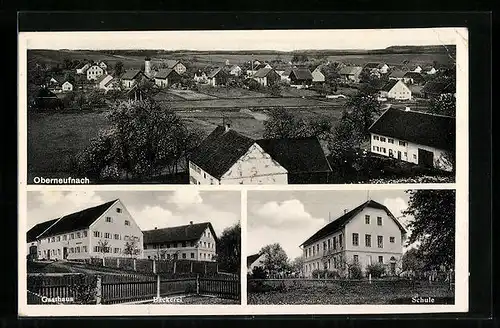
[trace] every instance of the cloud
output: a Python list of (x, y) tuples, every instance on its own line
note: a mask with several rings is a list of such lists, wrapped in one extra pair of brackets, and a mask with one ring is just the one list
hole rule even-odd
[(405, 225), (408, 218), (404, 217), (402, 217), (402, 211), (406, 210), (408, 206), (407, 202), (402, 198), (400, 197), (396, 197), (398, 198), (386, 198), (383, 203), (399, 221)]
[(168, 203), (173, 203), (182, 209), (191, 206), (198, 204), (202, 204), (203, 200), (198, 190), (197, 189), (185, 188), (187, 189), (182, 188), (174, 191), (172, 195), (167, 198)]
[(171, 211), (160, 206), (149, 206), (139, 209), (130, 206), (129, 211), (131, 215), (142, 230), (150, 230), (155, 228), (163, 228), (171, 226), (182, 225), (182, 218), (176, 215)]
[(296, 199), (292, 199), (281, 202), (272, 201), (261, 205), (257, 205), (252, 208), (248, 220), (248, 242), (249, 252), (258, 252), (264, 245), (279, 242), (289, 257), (292, 259), (302, 254), (302, 250), (298, 246), (326, 223), (324, 218), (316, 218), (307, 212), (302, 202)]

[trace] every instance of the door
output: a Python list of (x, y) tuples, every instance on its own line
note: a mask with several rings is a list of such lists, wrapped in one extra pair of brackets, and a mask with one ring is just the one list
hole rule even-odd
[(424, 167), (428, 167), (432, 168), (434, 166), (433, 161), (433, 153), (429, 151), (422, 149), (419, 148), (418, 151), (418, 164)]
[(401, 151), (398, 151), (397, 153), (397, 157), (400, 161), (401, 159)]
[(392, 262), (394, 263), (390, 263), (390, 269), (391, 275), (395, 275), (396, 271), (396, 263)]
[(67, 257), (67, 252), (68, 254), (67, 250), (67, 247), (63, 247), (63, 259), (66, 259)]

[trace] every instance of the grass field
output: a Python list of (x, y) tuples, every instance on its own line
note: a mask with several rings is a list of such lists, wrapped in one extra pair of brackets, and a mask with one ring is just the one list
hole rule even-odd
[(261, 97), (263, 98), (249, 98), (229, 99), (198, 100), (172, 101), (168, 102), (172, 108), (178, 109), (181, 108), (192, 108), (196, 109), (207, 108), (226, 108), (234, 110), (244, 108), (254, 108), (277, 107), (301, 107), (324, 106), (338, 106), (339, 102), (335, 100), (333, 101), (298, 98), (275, 98), (271, 97), (267, 98)]
[(236, 88), (216, 87), (200, 85), (199, 90), (204, 93), (214, 96), (218, 98), (233, 98), (237, 99), (244, 98), (262, 98), (269, 97), (269, 95), (262, 93), (254, 91), (241, 88)]
[(337, 280), (332, 282), (305, 286), (297, 286), (291, 287), (283, 291), (248, 292), (248, 304), (274, 304), (278, 305), (283, 304), (403, 304), (415, 296), (442, 298), (446, 298), (448, 302), (452, 302), (454, 294), (447, 283), (433, 283), (432, 285), (426, 282), (413, 286), (412, 282), (406, 281), (391, 281), (383, 282), (375, 281), (371, 284), (367, 281), (354, 282), (352, 281), (341, 283)]
[(202, 93), (197, 92), (192, 90), (191, 90), (169, 89), (168, 91), (169, 93), (181, 98), (185, 100), (200, 100), (211, 99), (215, 99), (218, 97), (216, 97)]

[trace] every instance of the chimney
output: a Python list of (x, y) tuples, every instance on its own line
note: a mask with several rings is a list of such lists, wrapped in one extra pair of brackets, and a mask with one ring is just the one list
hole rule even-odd
[(148, 57), (146, 57), (145, 60), (145, 66), (144, 73), (147, 77), (151, 77), (151, 59)]
[(158, 227), (154, 227), (155, 231), (157, 228)]
[(188, 222), (191, 224), (189, 225), (193, 225), (193, 221)]
[(344, 214), (345, 214), (349, 211), (347, 209), (344, 209)]
[(224, 125), (225, 132), (228, 132), (230, 129), (230, 124), (227, 123), (225, 124)]

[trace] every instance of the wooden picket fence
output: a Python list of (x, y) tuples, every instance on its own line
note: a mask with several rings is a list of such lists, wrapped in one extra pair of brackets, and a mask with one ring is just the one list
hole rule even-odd
[(27, 296), (28, 304), (43, 304), (42, 297), (53, 298), (74, 298), (73, 303), (82, 304), (115, 304), (150, 300), (157, 296), (186, 295), (208, 295), (223, 298), (240, 299), (240, 280), (236, 277), (202, 277), (195, 275), (176, 278), (171, 276), (122, 274), (97, 275), (88, 275), (76, 274), (74, 275), (29, 275)]

